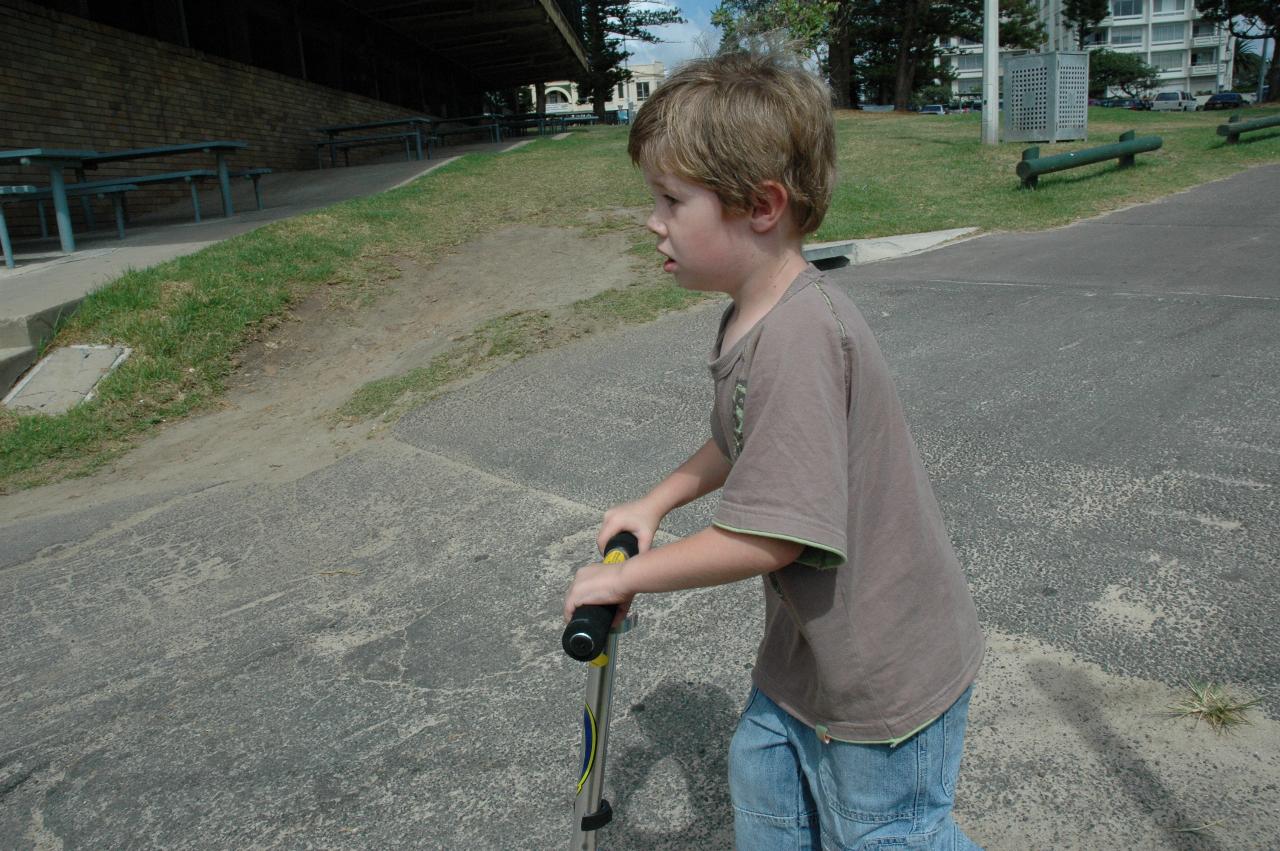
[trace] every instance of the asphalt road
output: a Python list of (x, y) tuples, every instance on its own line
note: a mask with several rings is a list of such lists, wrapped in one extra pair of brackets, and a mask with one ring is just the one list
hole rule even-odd
[[(191, 482), (190, 487), (0, 527), (0, 848), (558, 848), (568, 843), (584, 672), (559, 652), (559, 601), (573, 568), (590, 559), (598, 516), (610, 503), (635, 496), (706, 438), (710, 386), (702, 364), (719, 309), (712, 304), (526, 360), (449, 394), (404, 418), (391, 437), (286, 486)], [(1046, 233), (992, 235), (914, 257), (832, 272), (861, 308), (885, 350), (993, 644), (975, 700), (957, 813), (967, 830), (989, 848), (1273, 848), (1280, 844), (1280, 637), (1274, 627), (1280, 584), (1280, 166), (1268, 166), (1155, 203)], [(648, 599), (622, 651), (607, 788), (618, 812), (603, 848), (728, 848), (724, 751), (746, 689), (762, 612), (754, 583)], [(1263, 698), (1253, 726), (1227, 740), (1155, 714), (1182, 681), (1203, 676), (1231, 682)], [(709, 503), (673, 513), (666, 531), (679, 535), (706, 523)]]

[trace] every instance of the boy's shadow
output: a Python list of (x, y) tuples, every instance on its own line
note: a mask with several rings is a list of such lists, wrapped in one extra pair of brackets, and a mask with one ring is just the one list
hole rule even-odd
[[(733, 847), (733, 820), (728, 788), (727, 759), (729, 745), (746, 695), (732, 700), (722, 689), (693, 683), (665, 681), (629, 709), (644, 738), (643, 743), (609, 751), (607, 769), (617, 823), (603, 829), (599, 835), (601, 849), (729, 848)], [(658, 764), (667, 759), (675, 762), (685, 781), (674, 788), (650, 789), (643, 802), (636, 798)], [(655, 791), (662, 803), (656, 805), (649, 799)], [(670, 819), (663, 816), (669, 808), (676, 810)], [(687, 793), (683, 802), (672, 796)]]

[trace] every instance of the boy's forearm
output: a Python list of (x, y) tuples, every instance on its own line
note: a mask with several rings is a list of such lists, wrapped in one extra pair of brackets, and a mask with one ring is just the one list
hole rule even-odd
[(715, 527), (711, 527), (667, 545), (650, 550), (623, 563), (619, 579), (629, 594), (664, 592), (724, 584), (767, 573), (792, 563), (804, 548), (799, 544), (761, 536), (731, 532)]
[(718, 489), (725, 483), (732, 465), (720, 451), (713, 439), (708, 441), (660, 483), (652, 489), (644, 499), (656, 508), (662, 515)]

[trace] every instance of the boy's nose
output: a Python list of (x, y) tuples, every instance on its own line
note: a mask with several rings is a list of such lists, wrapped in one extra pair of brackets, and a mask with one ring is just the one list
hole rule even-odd
[(665, 236), (665, 229), (655, 210), (651, 213), (646, 222), (646, 228), (656, 235), (661, 236)]

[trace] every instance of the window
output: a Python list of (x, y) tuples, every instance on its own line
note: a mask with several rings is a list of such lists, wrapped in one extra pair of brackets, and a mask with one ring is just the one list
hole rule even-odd
[(1216, 52), (1213, 51), (1193, 53), (1191, 59), (1191, 64), (1193, 69), (1199, 66), (1216, 64)]
[(1217, 37), (1218, 33), (1217, 27), (1211, 23), (1203, 22), (1196, 22), (1193, 26), (1193, 37), (1198, 38)]
[(1162, 72), (1181, 71), (1186, 63), (1186, 56), (1184, 51), (1164, 51), (1162, 52), (1152, 52), (1150, 60), (1150, 64)]
[(1111, 9), (1113, 17), (1140, 16), (1143, 12), (1143, 0), (1112, 0)]
[(568, 97), (562, 92), (558, 90), (550, 90), (546, 92), (546, 103), (551, 104), (568, 104)]
[(1086, 47), (1105, 44), (1107, 40), (1105, 30), (1099, 28), (1095, 28), (1087, 31), (1084, 41)]
[(965, 95), (981, 94), (982, 88), (982, 81), (978, 79), (962, 80), (957, 83), (957, 90), (958, 94)]
[(1131, 26), (1127, 27), (1113, 27), (1110, 31), (1112, 45), (1141, 45), (1143, 42), (1143, 27), (1137, 26)]
[(1152, 43), (1181, 42), (1186, 39), (1186, 26), (1185, 22), (1153, 24), (1151, 34)]
[(1152, 0), (1152, 10), (1153, 14), (1166, 14), (1177, 13), (1185, 11), (1186, 5), (1186, 0)]
[(636, 82), (637, 96), (638, 101), (647, 99), (650, 93), (650, 82)]
[(973, 53), (971, 54), (961, 54), (955, 58), (955, 68), (959, 71), (966, 71), (981, 70), (983, 66), (983, 54)]
[(980, 46), (982, 42), (971, 39), (964, 37), (960, 37), (958, 40), (959, 45), (963, 47), (970, 46)]

